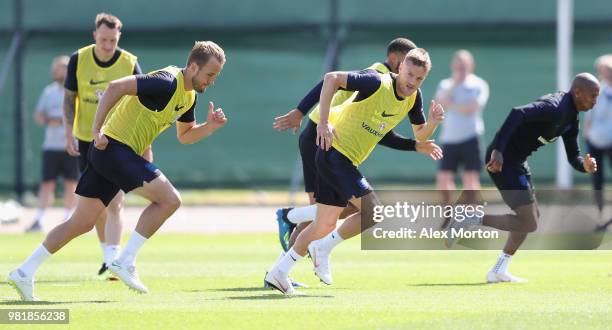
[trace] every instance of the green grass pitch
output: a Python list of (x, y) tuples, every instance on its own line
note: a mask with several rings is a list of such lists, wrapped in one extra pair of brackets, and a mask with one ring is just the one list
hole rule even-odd
[(69, 308), (70, 324), (79, 328), (132, 329), (196, 328), (269, 329), (319, 329), (342, 328), (358, 329), (449, 328), (609, 328), (612, 324), (612, 251), (520, 251), (509, 268), (512, 272), (531, 281), (526, 284), (484, 284), (484, 276), (498, 256), (498, 251), (360, 251), (358, 238), (344, 243), (335, 250), (332, 259), (334, 286), (323, 286), (313, 274), (309, 259), (303, 259), (292, 274), (293, 278), (311, 285), (303, 297), (287, 298), (274, 291), (261, 288), (264, 271), (274, 262), (280, 249), (274, 235), (185, 235), (163, 234), (153, 237), (143, 248), (137, 262), (141, 277), (150, 290), (150, 294), (140, 295), (127, 289), (122, 283), (96, 280), (92, 277), (99, 265), (100, 250), (93, 234), (78, 238), (44, 264), (38, 272), (36, 293), (44, 302), (33, 304), (19, 302), (17, 294), (6, 282), (6, 275), (24, 259), (42, 239), (41, 235), (0, 235), (0, 308)]

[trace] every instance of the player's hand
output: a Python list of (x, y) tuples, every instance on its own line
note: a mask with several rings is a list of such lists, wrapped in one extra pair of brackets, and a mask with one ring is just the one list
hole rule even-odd
[(584, 160), (583, 165), (584, 168), (587, 173), (595, 173), (597, 170), (597, 164), (595, 158), (591, 157), (590, 154), (586, 154), (586, 156)]
[(94, 147), (99, 150), (105, 150), (108, 144), (108, 139), (105, 135), (100, 132), (95, 132), (93, 133), (94, 139)]
[(489, 161), (486, 165), (487, 170), (492, 173), (497, 173), (501, 171), (502, 169), (503, 163), (504, 161), (502, 153), (495, 149), (494, 149), (491, 154), (490, 160)]
[(420, 153), (430, 157), (434, 160), (439, 160), (443, 158), (443, 154), (442, 150), (439, 146), (434, 143), (434, 140), (426, 140), (428, 141), (423, 141), (421, 142), (417, 141), (416, 144), (416, 151)]
[(444, 114), (444, 110), (442, 105), (434, 100), (432, 100), (430, 104), (429, 112), (428, 113), (429, 121), (431, 121), (437, 124), (441, 123), (444, 119), (445, 118)]
[(209, 102), (209, 109), (207, 118), (207, 122), (211, 125), (216, 129), (220, 128), (226, 124), (228, 120), (223, 111), (221, 108), (214, 109), (214, 104), (211, 100), (211, 102)]
[(286, 114), (275, 118), (273, 124), (273, 128), (279, 132), (283, 132), (290, 128), (291, 128), (294, 135), (300, 127), (304, 115), (301, 111), (297, 109), (293, 109)]
[(73, 135), (71, 131), (70, 131), (66, 133), (66, 150), (69, 155), (75, 157), (80, 155), (78, 147), (78, 144)]
[(333, 141), (334, 136), (337, 138), (335, 130), (332, 125), (328, 123), (324, 124), (320, 123), (317, 126), (317, 133), (316, 144), (322, 149), (327, 151), (331, 148)]

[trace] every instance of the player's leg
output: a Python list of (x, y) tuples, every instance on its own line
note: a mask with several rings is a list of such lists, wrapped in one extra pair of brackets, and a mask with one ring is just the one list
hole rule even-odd
[[(454, 180), (455, 174), (462, 156), (460, 152), (455, 144), (443, 144), (442, 148), (444, 155), (443, 159), (439, 163), (439, 168), (436, 177), (436, 188), (440, 194), (440, 201), (441, 205), (449, 205), (451, 202), (451, 194), (456, 188)], [(446, 228), (450, 222), (450, 218), (446, 218), (440, 228)]]
[(59, 175), (59, 171), (58, 160), (53, 151), (49, 150), (43, 151), (42, 170), (42, 179), (39, 187), (38, 198), (38, 205), (33, 224), (25, 231), (30, 232), (34, 232), (41, 231), (45, 212), (48, 207), (53, 203), (56, 184), (56, 181)]
[(322, 238), (334, 229), (338, 218), (344, 207), (331, 205), (317, 204), (317, 213), (314, 221), (309, 224), (298, 236), (292, 248), (288, 250), (286, 254), (270, 269), (266, 276), (265, 281), (271, 286), (286, 294), (294, 294), (293, 286), (288, 278), (288, 274), (296, 263), (306, 255), (308, 245), (313, 241)]
[(271, 286), (286, 294), (294, 294), (294, 289), (287, 275), (296, 263), (307, 253), (308, 245), (313, 241), (321, 238), (333, 231), (340, 215), (350, 199), (350, 191), (344, 189), (343, 177), (337, 175), (352, 167), (354, 172), (358, 172), (347, 158), (333, 149), (326, 151), (318, 148), (316, 155), (316, 165), (317, 171), (315, 196), (317, 201), (317, 211), (315, 219), (298, 237), (294, 245), (269, 271), (266, 276), (265, 281)]
[[(140, 250), (144, 244), (178, 208), (181, 204), (181, 198), (178, 192), (167, 178), (151, 163), (133, 152), (130, 147), (109, 138), (109, 144), (106, 150), (109, 160), (115, 163), (122, 163), (121, 167), (104, 166), (103, 162), (93, 162), (105, 176), (110, 177), (126, 193), (132, 191), (150, 201), (152, 203), (144, 209), (133, 232), (120, 255), (112, 263), (109, 269), (123, 281), (128, 287), (142, 293), (149, 291), (140, 280), (135, 265), (135, 261)], [(91, 158), (95, 161), (99, 156), (100, 152), (93, 150)]]
[(604, 150), (595, 146), (587, 140), (587, 147), (591, 156), (596, 160), (598, 169), (595, 173), (591, 174), (592, 183), (594, 198), (597, 207), (599, 211), (600, 217), (602, 214), (604, 205), (603, 192), (602, 190), (605, 176), (604, 175), (604, 169), (603, 162)]
[[(95, 229), (98, 239), (102, 254), (102, 261), (101, 266), (97, 273), (101, 278), (105, 278), (108, 269), (104, 261), (104, 257), (106, 245), (105, 231), (106, 223), (107, 211), (101, 213), (95, 223)], [(89, 156), (92, 149), (92, 142), (78, 140), (78, 147), (80, 155), (78, 157), (78, 164), (80, 172), (83, 174), (89, 165)]]
[[(359, 208), (354, 205), (352, 200), (350, 201), (346, 208), (343, 210), (339, 217), (339, 219), (347, 219), (358, 212), (359, 212)], [(301, 231), (302, 231), (307, 227), (310, 222), (304, 222), (299, 224), (298, 224), (294, 230), (290, 238), (289, 245), (289, 247), (292, 247), (295, 241), (295, 240)], [(316, 215), (316, 208), (315, 206), (314, 212)]]
[(300, 225), (300, 232), (313, 220), (316, 213), (314, 194), (316, 183), (316, 171), (315, 156), (318, 148), (316, 144), (316, 124), (309, 119), (308, 120), (304, 129), (300, 134), (299, 139), (299, 149), (302, 166), (305, 191), (308, 195), (309, 199), (309, 206), (293, 208), (284, 208), (278, 209), (276, 213), (279, 232), (279, 240), (284, 251), (288, 250), (295, 240), (297, 234), (293, 235), (296, 226)]
[(77, 199), (75, 193), (77, 184), (79, 177), (79, 167), (77, 158), (71, 156), (65, 151), (61, 151), (62, 165), (63, 170), (62, 172), (64, 180), (63, 205), (64, 207), (64, 220), (66, 220), (70, 217), (76, 206)]
[[(359, 198), (353, 198), (343, 212), (351, 213), (339, 227), (323, 238), (312, 242), (308, 247), (313, 263), (315, 273), (325, 284), (332, 284), (332, 279), (330, 260), (331, 252), (335, 247), (344, 241), (356, 236), (374, 225), (373, 218), (371, 212), (375, 205), (379, 205), (380, 201), (373, 191)], [(358, 212), (350, 212), (354, 210)]]
[(9, 278), (9, 283), (15, 287), (23, 300), (34, 300), (34, 285), (33, 281), (35, 273), (41, 264), (52, 254), (56, 252), (74, 238), (91, 230), (94, 226), (96, 220), (116, 193), (119, 188), (112, 183), (101, 176), (94, 170), (86, 170), (79, 182), (76, 192), (80, 195), (77, 201), (77, 207), (69, 219), (56, 227), (48, 234), (44, 241), (17, 269), (10, 273)]
[(33, 224), (25, 231), (30, 232), (37, 232), (42, 230), (42, 226), (45, 212), (48, 207), (53, 203), (56, 184), (56, 180), (45, 180), (40, 183), (38, 197), (38, 207), (35, 215)]
[[(332, 279), (330, 263), (330, 256), (332, 249), (343, 241), (357, 235), (362, 232), (362, 215), (366, 221), (372, 215), (369, 210), (373, 210), (373, 205), (380, 204), (377, 197), (365, 179), (354, 166), (345, 163), (343, 167), (334, 164), (341, 164), (346, 158), (338, 153), (341, 157), (337, 160), (332, 156), (331, 168), (333, 177), (336, 181), (335, 186), (342, 187), (337, 191), (346, 191), (350, 193), (351, 198), (349, 203), (340, 216), (344, 216), (349, 215), (339, 228), (333, 230), (323, 238), (315, 241), (309, 244), (308, 248), (314, 267), (315, 273), (325, 284), (332, 284)], [(372, 224), (368, 224), (365, 228), (369, 228)], [(330, 155), (334, 156), (335, 152)]]
[(120, 252), (120, 244), (123, 226), (121, 216), (122, 218), (123, 203), (125, 194), (120, 190), (107, 207), (105, 229), (105, 239), (104, 262), (108, 267)]

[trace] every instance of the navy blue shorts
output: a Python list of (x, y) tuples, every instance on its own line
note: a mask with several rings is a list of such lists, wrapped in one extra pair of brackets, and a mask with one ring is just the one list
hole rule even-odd
[(76, 158), (71, 156), (64, 150), (43, 150), (42, 173), (42, 181), (51, 181), (55, 180), (61, 175), (66, 180), (72, 180), (77, 181), (79, 174), (78, 162)]
[(77, 139), (79, 151), (80, 155), (78, 156), (79, 168), (80, 172), (83, 173), (86, 167), (88, 162), (88, 158), (89, 150), (92, 144), (92, 142), (83, 141), (79, 139)]
[(105, 150), (100, 150), (92, 146), (89, 151), (88, 163), (80, 179), (75, 192), (80, 196), (100, 199), (107, 206), (120, 189), (127, 193), (136, 188), (143, 186), (143, 182), (150, 182), (161, 175), (161, 171), (157, 169), (154, 165), (138, 155), (128, 146), (109, 137), (109, 142)]
[(456, 172), (460, 164), (463, 165), (464, 170), (469, 171), (475, 171), (480, 172), (482, 166), (482, 162), (480, 144), (478, 136), (477, 136), (463, 142), (452, 144), (442, 144), (441, 146), (444, 156), (440, 162), (439, 169), (443, 171), (449, 171)]
[[(492, 180), (500, 192), (505, 203), (513, 210), (520, 206), (535, 203), (535, 192), (527, 162), (523, 162), (504, 159), (502, 171), (495, 173), (488, 172)], [(488, 148), (486, 156), (486, 162), (488, 163), (490, 159), (491, 150)]]
[(368, 182), (348, 158), (334, 148), (330, 148), (330, 150), (326, 151), (322, 149), (317, 150), (315, 159), (317, 172), (315, 198), (317, 203), (341, 207), (346, 207), (350, 199), (354, 197), (358, 198), (373, 192)]
[(316, 186), (316, 179), (317, 173), (315, 161), (315, 157), (318, 147), (316, 144), (316, 124), (312, 120), (308, 119), (306, 126), (299, 136), (299, 149), (301, 157), (305, 190), (306, 193), (315, 192)]

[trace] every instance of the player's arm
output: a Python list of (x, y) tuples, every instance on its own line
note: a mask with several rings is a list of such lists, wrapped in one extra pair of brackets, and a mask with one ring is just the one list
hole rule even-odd
[(77, 80), (76, 73), (78, 57), (78, 52), (76, 52), (70, 57), (67, 69), (67, 75), (64, 84), (63, 113), (63, 119), (66, 141), (66, 151), (72, 156), (79, 156), (78, 144), (76, 142), (73, 135), (73, 129), (76, 107), (76, 103), (78, 92)]
[(94, 138), (94, 146), (101, 150), (105, 149), (108, 142), (107, 138), (101, 133), (102, 126), (108, 114), (115, 104), (125, 95), (137, 95), (137, 76), (128, 76), (112, 81), (108, 86), (100, 100), (97, 107), (94, 122), (92, 127), (92, 131)]
[(408, 116), (412, 125), (413, 133), (417, 141), (425, 141), (431, 137), (438, 125), (444, 118), (444, 113), (442, 105), (432, 100), (429, 111), (429, 121), (426, 121), (423, 109), (423, 103), (421, 90), (419, 89), (413, 106), (408, 113)]
[(38, 101), (35, 112), (34, 113), (34, 119), (37, 124), (41, 126), (44, 126), (46, 122), (46, 117), (44, 111), (44, 104), (46, 97), (46, 89), (41, 95)]
[(291, 128), (294, 134), (295, 134), (301, 125), (302, 120), (314, 105), (319, 102), (319, 98), (323, 83), (322, 79), (318, 84), (314, 86), (300, 102), (297, 107), (291, 110), (286, 114), (275, 118), (273, 124), (273, 128), (280, 132), (284, 131)]
[(431, 157), (432, 159), (437, 160), (441, 159), (443, 154), (441, 148), (438, 146), (431, 140), (420, 142), (410, 138), (405, 137), (391, 130), (379, 141), (379, 144), (386, 146), (392, 149), (406, 151), (416, 151), (423, 154)]
[(197, 125), (195, 119), (189, 122), (183, 122), (184, 119), (178, 118), (176, 126), (177, 138), (181, 144), (193, 144), (207, 137), (227, 123), (227, 119), (224, 114), (221, 108), (214, 109), (214, 105), (213, 102), (209, 102), (209, 108), (206, 122)]
[(332, 144), (335, 132), (333, 128), (329, 123), (329, 115), (332, 98), (336, 91), (340, 88), (346, 88), (349, 74), (348, 72), (342, 72), (339, 71), (335, 72), (330, 72), (325, 74), (320, 95), (319, 107), (320, 115), (319, 123), (317, 126), (317, 132), (316, 145), (328, 151)]
[(320, 121), (317, 127), (317, 145), (327, 150), (331, 147), (335, 133), (334, 128), (328, 123), (330, 109), (333, 98), (338, 89), (343, 89), (349, 91), (354, 91), (358, 92), (356, 99), (361, 100), (366, 99), (379, 89), (381, 84), (381, 75), (377, 71), (370, 69), (348, 72), (344, 71), (339, 71), (327, 73), (324, 78), (319, 100)]
[(413, 132), (417, 141), (425, 141), (431, 137), (435, 131), (440, 122), (442, 122), (444, 118), (444, 111), (442, 105), (438, 103), (434, 100), (430, 101), (430, 106), (428, 114), (428, 119), (426, 123), (418, 124), (412, 124)]
[(149, 162), (151, 162), (151, 164), (154, 160), (153, 156), (152, 145), (149, 145), (145, 150), (142, 155), (143, 158)]
[(547, 122), (553, 121), (557, 119), (560, 113), (557, 111), (555, 106), (548, 102), (541, 101), (537, 101), (523, 106), (513, 108), (508, 115), (497, 135), (496, 139), (493, 143), (494, 149), (502, 153), (504, 152), (509, 139), (516, 129), (524, 123)]
[(580, 172), (587, 173), (593, 173), (597, 171), (597, 165), (595, 159), (588, 154), (586, 154), (586, 158), (583, 158), (580, 154), (580, 150), (578, 142), (578, 136), (579, 132), (578, 126), (578, 122), (576, 122), (569, 131), (563, 134), (562, 137), (568, 161), (575, 170)]

